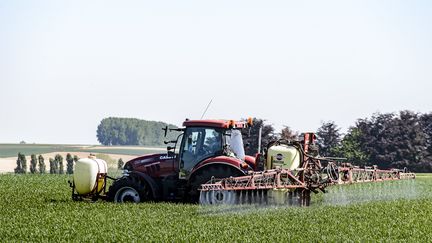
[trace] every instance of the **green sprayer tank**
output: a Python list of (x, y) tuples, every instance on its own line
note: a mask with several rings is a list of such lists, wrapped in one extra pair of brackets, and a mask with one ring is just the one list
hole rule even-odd
[(297, 169), (300, 165), (301, 159), (301, 154), (299, 150), (293, 146), (284, 144), (277, 144), (279, 145), (274, 145), (268, 148), (267, 152), (266, 165), (266, 169), (271, 169), (280, 168), (293, 170)]

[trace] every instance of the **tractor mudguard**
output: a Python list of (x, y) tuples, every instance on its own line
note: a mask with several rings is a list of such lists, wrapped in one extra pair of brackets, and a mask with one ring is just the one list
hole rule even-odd
[(199, 170), (203, 167), (210, 165), (220, 164), (222, 165), (226, 165), (232, 167), (241, 171), (241, 166), (244, 161), (243, 161), (239, 159), (227, 156), (219, 156), (215, 157), (209, 158), (197, 164), (193, 169), (190, 174), (191, 177), (195, 172)]
[(208, 174), (208, 172), (212, 172), (215, 168), (220, 168), (224, 170), (224, 174), (225, 174), (224, 178), (232, 176), (239, 176), (247, 174), (243, 171), (237, 166), (235, 166), (229, 163), (218, 161), (213, 161), (215, 162), (208, 163), (201, 166), (193, 170), (189, 177), (188, 184), (189, 186), (191, 182), (193, 182), (196, 176), (201, 174), (203, 173)]
[(147, 182), (151, 189), (153, 197), (153, 199), (157, 200), (161, 198), (161, 192), (160, 188), (153, 178), (146, 174), (138, 171), (130, 171), (129, 174), (131, 176), (136, 176), (142, 179)]
[(231, 169), (235, 171), (237, 171), (242, 174), (245, 174), (245, 172), (241, 170), (239, 166), (236, 166), (229, 163), (224, 162), (220, 162), (216, 161), (214, 162), (205, 164), (201, 166), (200, 166), (192, 171), (189, 177), (190, 178), (191, 178), (198, 172), (204, 170), (206, 170), (211, 167), (218, 166), (226, 167)]

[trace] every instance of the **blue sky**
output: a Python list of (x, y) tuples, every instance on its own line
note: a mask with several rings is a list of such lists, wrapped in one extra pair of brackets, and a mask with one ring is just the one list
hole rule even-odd
[(102, 118), (110, 116), (131, 117), (169, 122), (180, 126), (184, 118), (199, 118), (209, 101), (214, 100), (205, 118), (235, 119), (251, 116), (263, 118), (278, 128), (287, 125), (298, 131), (315, 131), (322, 121), (333, 120), (345, 130), (359, 118), (369, 117), (375, 112), (392, 112), (407, 109), (419, 112), (431, 112), (432, 104), (432, 1), (166, 1), (14, 1), (0, 0), (0, 142), (72, 143), (96, 144), (96, 128)]

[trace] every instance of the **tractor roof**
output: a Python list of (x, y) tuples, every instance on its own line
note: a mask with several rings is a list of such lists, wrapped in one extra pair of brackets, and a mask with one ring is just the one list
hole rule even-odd
[(248, 127), (248, 122), (244, 121), (224, 120), (187, 120), (183, 122), (183, 126), (188, 127), (201, 126), (206, 127), (225, 128), (231, 128), (229, 127), (236, 128), (244, 128)]

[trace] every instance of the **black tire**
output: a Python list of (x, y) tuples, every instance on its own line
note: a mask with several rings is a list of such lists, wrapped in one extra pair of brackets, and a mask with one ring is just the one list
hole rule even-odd
[(110, 187), (108, 191), (107, 196), (108, 201), (116, 202), (120, 203), (129, 202), (135, 203), (148, 201), (152, 199), (151, 190), (149, 186), (145, 181), (133, 176), (126, 176), (128, 177), (123, 177), (115, 181)]
[(240, 170), (229, 166), (223, 165), (213, 165), (202, 168), (194, 174), (190, 180), (189, 195), (188, 201), (195, 203), (199, 202), (199, 194), (200, 196), (199, 189), (201, 185), (210, 181), (213, 176), (215, 179), (219, 179), (240, 176), (245, 175)]

